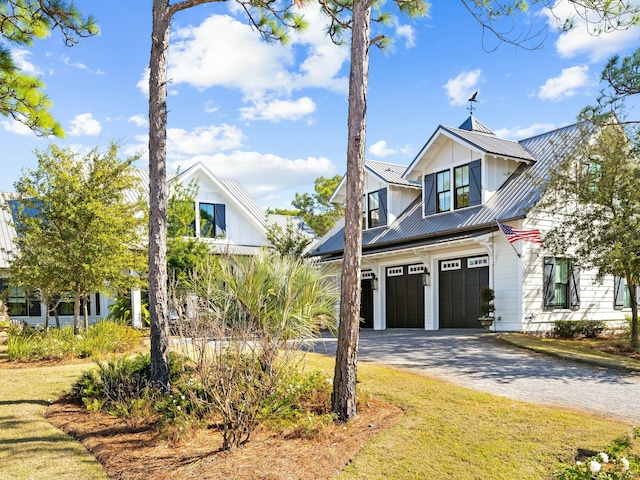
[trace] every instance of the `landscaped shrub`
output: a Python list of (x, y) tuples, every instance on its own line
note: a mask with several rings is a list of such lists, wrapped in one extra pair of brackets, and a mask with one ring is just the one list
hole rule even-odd
[(596, 479), (617, 480), (628, 480), (637, 478), (640, 473), (640, 456), (631, 454), (632, 440), (640, 437), (640, 429), (634, 427), (633, 434), (627, 437), (623, 437), (616, 439), (610, 444), (605, 447), (604, 451), (585, 458), (580, 458), (573, 464), (565, 465), (563, 469), (554, 473), (554, 477), (558, 480), (592, 480)]
[(600, 321), (588, 320), (573, 321), (569, 320), (559, 320), (554, 322), (553, 323), (553, 335), (557, 337), (569, 339), (575, 338), (579, 336), (583, 336), (587, 338), (595, 338), (603, 332), (606, 326), (604, 322)]
[(65, 326), (61, 328), (52, 328), (46, 331), (25, 325), (13, 327), (9, 330), (8, 347), (7, 353), (10, 361), (59, 360), (73, 358), (84, 358), (132, 351), (140, 343), (142, 336), (141, 332), (118, 322), (101, 321), (91, 326), (79, 335), (74, 335), (72, 326)]

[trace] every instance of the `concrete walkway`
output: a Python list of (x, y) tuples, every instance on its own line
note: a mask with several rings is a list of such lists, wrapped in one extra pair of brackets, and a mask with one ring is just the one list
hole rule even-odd
[[(543, 355), (508, 345), (498, 340), (494, 335), (478, 330), (442, 330), (438, 331), (410, 330), (391, 330), (383, 331), (361, 330), (359, 360), (417, 370), (424, 374), (440, 378), (465, 387), (502, 396), (535, 403), (553, 405), (586, 411), (640, 425), (640, 375)], [(316, 353), (334, 355), (337, 342), (335, 338), (328, 337), (317, 341), (314, 349)]]

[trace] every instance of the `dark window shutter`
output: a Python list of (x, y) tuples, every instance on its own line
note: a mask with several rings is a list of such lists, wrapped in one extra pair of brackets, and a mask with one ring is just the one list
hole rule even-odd
[(435, 174), (430, 174), (424, 176), (424, 188), (423, 192), (424, 196), (424, 215), (426, 216), (431, 215), (436, 213), (436, 203), (435, 180)]
[(552, 257), (544, 257), (543, 282), (544, 308), (554, 308), (555, 304), (555, 259)]
[(225, 204), (215, 204), (214, 207), (215, 231), (215, 236), (224, 236), (226, 233), (226, 219)]
[(379, 209), (379, 226), (387, 225), (387, 217), (388, 219), (387, 210), (387, 188), (383, 188), (378, 191)]
[(473, 206), (480, 205), (482, 200), (482, 192), (481, 169), (481, 160), (477, 159), (469, 164), (469, 168), (470, 176), (469, 181), (470, 185), (469, 198), (469, 206)]
[(94, 313), (97, 317), (98, 316), (101, 314), (100, 307), (100, 293), (96, 293), (95, 296), (95, 302)]
[(624, 306), (624, 283), (623, 278), (618, 276), (614, 276), (614, 309), (622, 309)]
[(580, 265), (576, 264), (572, 264), (571, 269), (568, 288), (569, 288), (569, 292), (570, 308), (579, 308), (580, 304)]

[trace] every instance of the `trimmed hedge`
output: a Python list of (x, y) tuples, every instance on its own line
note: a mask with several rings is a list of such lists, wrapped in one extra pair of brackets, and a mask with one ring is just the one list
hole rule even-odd
[(562, 338), (575, 338), (581, 336), (588, 338), (594, 338), (601, 334), (605, 330), (606, 326), (605, 322), (601, 321), (589, 320), (572, 321), (570, 320), (560, 320), (552, 323), (553, 327), (553, 335)]

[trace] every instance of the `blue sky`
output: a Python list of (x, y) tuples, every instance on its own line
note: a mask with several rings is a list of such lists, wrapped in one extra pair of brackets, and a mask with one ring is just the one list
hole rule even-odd
[[(221, 2), (178, 13), (173, 21), (169, 76), (168, 159), (170, 169), (185, 168), (197, 161), (204, 161), (217, 176), (237, 178), (263, 207), (287, 207), (295, 192), (311, 192), (316, 178), (345, 172), (347, 125), (348, 46), (334, 46), (323, 33), (326, 22), (311, 4), (303, 11), (311, 27), (286, 47), (262, 42), (232, 2)], [(495, 47), (496, 41), (484, 33), (460, 1), (433, 0), (429, 17), (411, 21), (401, 17), (379, 32), (396, 39), (390, 52), (372, 49), (369, 75), (367, 158), (408, 165), (439, 124), (457, 127), (469, 116), (467, 99), (478, 90), (474, 116), (502, 137), (519, 139), (572, 123), (581, 108), (595, 100), (600, 89), (599, 78), (603, 64), (612, 54), (629, 54), (640, 45), (640, 28), (594, 37), (580, 27), (566, 35), (549, 26), (542, 48), (530, 51), (503, 44), (490, 54), (485, 49)], [(81, 11), (95, 16), (101, 28), (101, 36), (85, 39), (72, 48), (64, 47), (58, 32), (28, 49), (9, 46), (25, 71), (42, 77), (54, 106), (52, 113), (67, 131), (65, 140), (39, 138), (12, 120), (0, 117), (1, 172), (0, 190), (10, 191), (22, 172), (37, 165), (34, 149), (45, 149), (52, 141), (82, 153), (115, 140), (122, 145), (122, 156), (141, 154), (138, 166), (147, 169), (148, 105), (146, 74), (150, 50), (151, 0), (97, 2), (88, 0), (75, 0)], [(514, 18), (514, 31), (536, 30), (552, 20), (537, 8)], [(638, 110), (630, 109), (630, 117), (638, 118)], [(568, 6), (563, 4), (557, 11), (561, 16)]]

